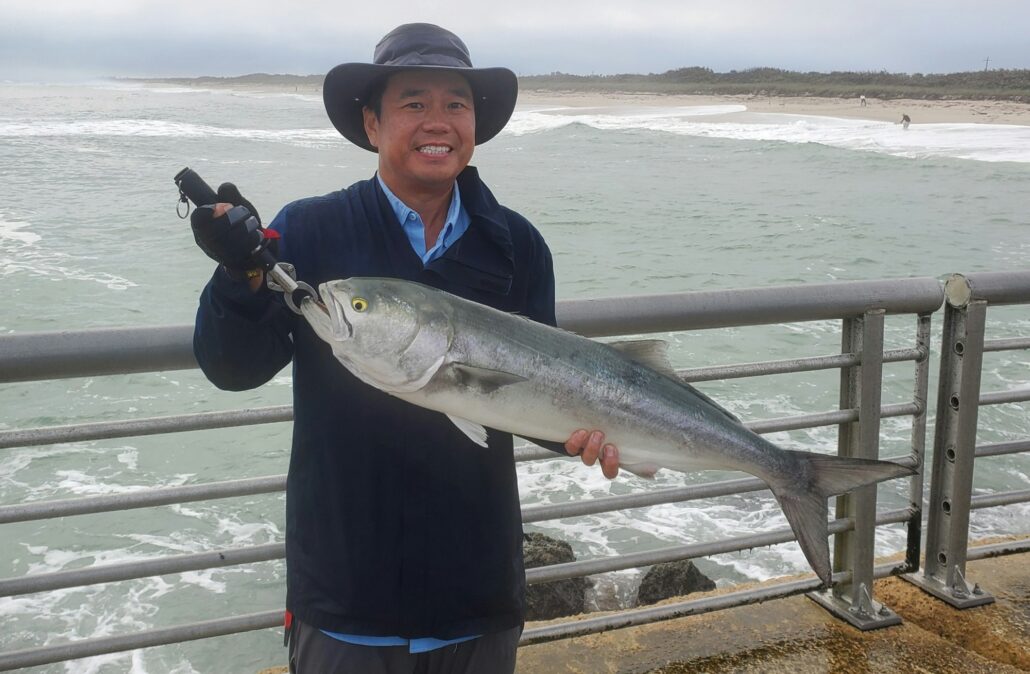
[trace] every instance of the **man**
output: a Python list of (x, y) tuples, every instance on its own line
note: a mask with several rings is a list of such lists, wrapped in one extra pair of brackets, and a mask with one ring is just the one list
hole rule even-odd
[[(203, 249), (222, 263), (201, 297), (194, 339), (195, 354), (206, 375), (219, 387), (235, 390), (260, 386), (293, 359), (295, 423), (287, 489), (287, 600), (291, 669), (302, 672), (512, 672), (523, 622), (525, 581), (522, 560), (522, 533), (511, 435), (492, 433), (488, 450), (476, 446), (442, 414), (415, 407), (361, 383), (338, 365), (307, 324), (286, 309), (266, 287), (253, 259), (254, 237), (262, 244), (275, 235), (241, 231), (223, 215), (230, 205), (195, 211), (194, 232)], [(407, 24), (394, 29), (376, 47), (373, 64), (344, 63), (327, 74), (323, 95), (330, 120), (349, 141), (378, 154), (378, 175), (341, 191), (288, 204), (270, 226), (279, 235), (279, 259), (295, 265), (298, 280), (312, 284), (353, 276), (389, 276), (421, 282), (494, 307), (554, 325), (554, 282), (551, 255), (539, 232), (524, 217), (498, 204), (469, 163), (475, 145), (489, 140), (506, 125), (516, 102), (517, 80), (509, 69), (473, 69), (466, 46), (454, 34), (429, 24)], [(591, 466), (600, 458), (605, 476), (616, 476), (618, 453), (599, 433), (580, 430), (564, 446)]]

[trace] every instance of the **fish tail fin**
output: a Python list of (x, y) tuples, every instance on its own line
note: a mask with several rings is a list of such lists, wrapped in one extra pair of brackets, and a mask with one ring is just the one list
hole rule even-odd
[(790, 471), (791, 477), (767, 480), (783, 511), (808, 561), (816, 573), (827, 587), (831, 584), (831, 566), (828, 541), (828, 498), (889, 479), (911, 475), (916, 472), (911, 468), (890, 462), (784, 450), (798, 469)]

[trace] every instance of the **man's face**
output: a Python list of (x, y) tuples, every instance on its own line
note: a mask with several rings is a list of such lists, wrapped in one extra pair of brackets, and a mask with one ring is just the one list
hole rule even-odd
[(439, 71), (404, 71), (390, 77), (383, 93), (380, 116), (366, 107), (364, 111), (365, 129), (372, 145), (379, 149), (379, 175), (395, 193), (422, 193), (449, 190), (458, 174), (469, 164), (475, 145), (475, 119), (472, 90), (465, 78), (453, 72)]

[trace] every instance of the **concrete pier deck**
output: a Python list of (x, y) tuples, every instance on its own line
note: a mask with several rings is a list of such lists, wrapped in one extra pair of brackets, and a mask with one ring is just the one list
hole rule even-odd
[(994, 604), (961, 611), (954, 609), (900, 578), (889, 578), (876, 581), (874, 596), (902, 617), (902, 625), (864, 633), (837, 619), (808, 598), (799, 596), (578, 638), (520, 648), (517, 674), (670, 674), (738, 672), (807, 674), (812, 673), (856, 674), (922, 672), (938, 674), (1003, 674), (1030, 671), (1030, 553), (968, 562), (966, 574), (997, 598)]

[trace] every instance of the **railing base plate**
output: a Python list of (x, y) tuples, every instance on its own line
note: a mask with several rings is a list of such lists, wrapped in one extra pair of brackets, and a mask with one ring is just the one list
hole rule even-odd
[(864, 609), (859, 605), (834, 595), (833, 589), (809, 593), (805, 595), (820, 605), (837, 618), (844, 620), (859, 630), (866, 631), (902, 624), (902, 619), (895, 612), (875, 600), (871, 600), (871, 610)]
[(963, 591), (949, 587), (944, 583), (933, 577), (927, 576), (922, 573), (903, 574), (902, 578), (953, 607), (959, 609), (966, 609), (994, 603), (994, 596), (981, 589), (976, 585), (967, 591)]

